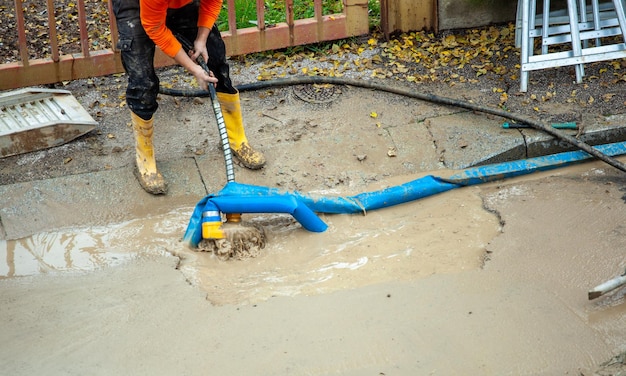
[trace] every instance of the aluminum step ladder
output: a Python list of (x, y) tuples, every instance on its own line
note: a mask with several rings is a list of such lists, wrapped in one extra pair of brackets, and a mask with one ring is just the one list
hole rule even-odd
[(70, 92), (65, 90), (34, 88), (27, 88), (0, 94), (0, 158), (62, 145), (93, 130), (98, 124), (80, 104)]
[[(601, 3), (597, 0), (591, 0), (591, 4), (587, 5), (587, 0), (567, 0), (567, 9), (554, 10), (550, 9), (550, 0), (543, 0), (542, 12), (538, 14), (536, 0), (519, 0), (516, 27), (516, 45), (521, 48), (520, 92), (527, 92), (530, 71), (564, 66), (576, 66), (576, 81), (580, 84), (584, 75), (584, 64), (594, 62), (626, 58), (626, 45), (623, 40), (626, 33), (626, 16), (624, 12), (624, 0), (612, 0)], [(535, 40), (540, 40), (541, 46), (539, 53), (535, 55)]]

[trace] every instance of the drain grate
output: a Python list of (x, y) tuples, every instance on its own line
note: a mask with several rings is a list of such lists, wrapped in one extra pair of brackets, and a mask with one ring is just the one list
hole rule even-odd
[(294, 94), (299, 98), (304, 101), (312, 103), (326, 103), (331, 102), (337, 99), (337, 97), (341, 95), (341, 89), (335, 85), (329, 84), (308, 84), (304, 85), (293, 86), (293, 90)]
[(70, 141), (94, 129), (97, 123), (68, 91), (62, 90), (29, 88), (0, 94), (0, 158), (56, 146)]

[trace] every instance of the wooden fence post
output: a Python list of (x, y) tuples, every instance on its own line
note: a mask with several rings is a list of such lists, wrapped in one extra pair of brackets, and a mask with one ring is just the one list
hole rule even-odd
[(381, 0), (381, 26), (387, 39), (391, 33), (424, 30), (424, 29), (437, 31), (438, 27), (437, 22), (437, 0)]
[(346, 28), (347, 35), (361, 35), (368, 34), (369, 30), (368, 19), (368, 0), (344, 0), (344, 13), (348, 21)]

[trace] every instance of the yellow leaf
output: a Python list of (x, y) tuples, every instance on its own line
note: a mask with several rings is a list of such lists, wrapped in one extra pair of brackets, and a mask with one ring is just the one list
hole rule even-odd
[(603, 95), (603, 100), (606, 102), (611, 101), (609, 100), (613, 99), (611, 98), (617, 94), (612, 93), (608, 93)]
[(443, 41), (444, 47), (448, 48), (457, 46), (458, 45), (456, 41), (456, 39), (454, 35), (449, 35), (445, 37)]

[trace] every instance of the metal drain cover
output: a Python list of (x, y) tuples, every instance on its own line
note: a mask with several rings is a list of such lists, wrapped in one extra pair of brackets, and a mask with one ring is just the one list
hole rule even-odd
[(312, 103), (326, 103), (334, 101), (341, 93), (341, 89), (335, 85), (329, 84), (308, 84), (304, 85), (293, 86), (293, 90), (294, 94), (299, 98), (304, 101)]

